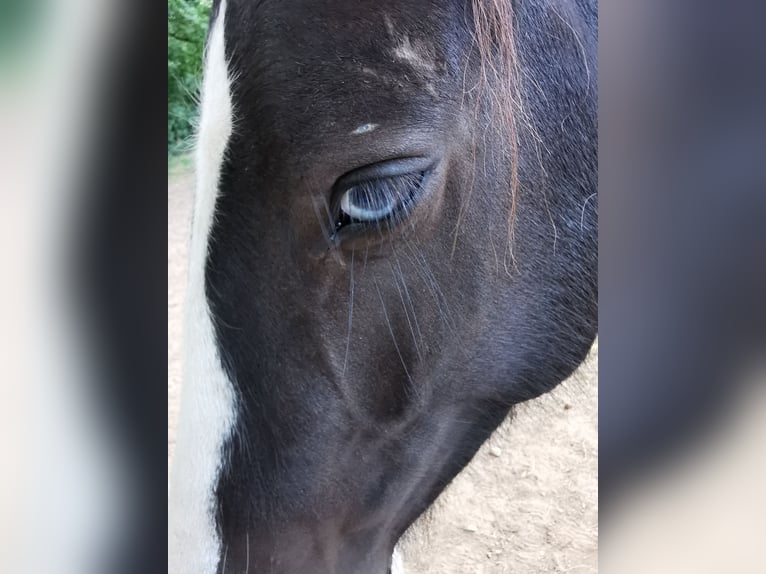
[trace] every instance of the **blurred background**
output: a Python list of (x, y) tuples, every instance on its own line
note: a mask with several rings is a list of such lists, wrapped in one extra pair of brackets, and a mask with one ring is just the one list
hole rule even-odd
[(203, 54), (211, 5), (211, 0), (168, 0), (167, 72), (168, 76), (168, 153), (171, 158), (184, 162), (193, 145), (193, 135), (197, 117), (197, 107), (201, 83)]
[(0, 571), (11, 573), (105, 573), (160, 572), (165, 570), (166, 447), (162, 439), (166, 426), (164, 341), (166, 336), (164, 171), (168, 145), (164, 141), (166, 66), (161, 58), (166, 46), (165, 6), (113, 0), (20, 0), (0, 3), (0, 469)]
[(766, 572), (766, 559), (761, 546), (764, 537), (766, 448), (766, 365), (764, 347), (766, 328), (766, 171), (766, 86), (756, 70), (764, 67), (763, 35), (742, 2), (721, 3), (603, 0), (600, 4), (599, 312), (600, 360), (599, 418), (600, 570), (609, 573), (636, 572), (669, 573)]

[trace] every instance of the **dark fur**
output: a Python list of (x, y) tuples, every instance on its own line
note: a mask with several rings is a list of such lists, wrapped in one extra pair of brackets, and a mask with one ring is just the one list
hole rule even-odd
[[(510, 188), (509, 135), (492, 106), (493, 84), (481, 88), (480, 62), (473, 41), (470, 1), (291, 0), (261, 1), (228, 0), (225, 36), (233, 83), (235, 126), (225, 161), (207, 268), (207, 290), (224, 362), (240, 401), (240, 414), (217, 491), (219, 526), (226, 554), (225, 572), (243, 572), (249, 554), (250, 572), (311, 573), (386, 573), (395, 541), (464, 466), (513, 405), (547, 392), (573, 372), (587, 353), (597, 331), (597, 16), (594, 2), (515, 2), (515, 30), (526, 116), (516, 115), (519, 147), (512, 259), (509, 240)], [(427, 196), (396, 231), (357, 238), (340, 245), (330, 243), (333, 183), (342, 175), (369, 164), (408, 155), (438, 159)], [(420, 74), (395, 58), (383, 14), (387, 14), (395, 32), (429, 45), (433, 66)], [(366, 122), (381, 124), (371, 135), (348, 135)]]

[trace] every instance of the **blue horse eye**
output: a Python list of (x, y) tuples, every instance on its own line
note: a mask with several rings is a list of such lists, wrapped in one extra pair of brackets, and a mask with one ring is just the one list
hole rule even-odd
[(349, 188), (343, 193), (340, 202), (340, 210), (353, 221), (368, 222), (379, 221), (390, 217), (412, 202), (419, 188), (423, 174), (410, 174), (360, 183)]

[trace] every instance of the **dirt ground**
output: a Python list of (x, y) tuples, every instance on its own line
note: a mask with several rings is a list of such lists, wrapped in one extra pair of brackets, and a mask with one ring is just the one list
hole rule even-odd
[[(470, 465), (457, 477), (432, 508), (408, 533), (403, 546), (405, 569), (409, 574), (503, 574), (596, 573), (598, 568), (597, 358), (598, 346), (596, 342), (588, 360), (579, 371), (550, 394), (520, 407), (485, 444)], [(193, 177), (181, 171), (168, 177), (168, 464), (173, 456), (181, 380), (182, 311), (186, 272), (187, 244), (192, 203)]]

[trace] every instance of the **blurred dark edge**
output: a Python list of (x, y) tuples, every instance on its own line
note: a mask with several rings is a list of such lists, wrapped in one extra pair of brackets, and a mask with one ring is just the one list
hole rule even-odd
[(626, 487), (664, 468), (701, 441), (726, 417), (748, 369), (764, 356), (766, 311), (766, 53), (762, 27), (764, 7), (761, 3), (684, 1), (635, 3), (605, 0), (600, 3), (600, 305), (599, 474), (602, 533), (611, 502)]
[(88, 314), (91, 341), (103, 372), (94, 394), (103, 400), (106, 428), (114, 433), (115, 447), (125, 454), (131, 476), (125, 479), (138, 491), (137, 506), (131, 509), (131, 522), (121, 538), (112, 563), (104, 567), (106, 572), (118, 574), (164, 572), (166, 568), (167, 423), (166, 294), (166, 164), (166, 103), (167, 99), (166, 42), (167, 7), (163, 2), (123, 0), (117, 34), (104, 49), (110, 52), (99, 75), (99, 110), (93, 142), (81, 171), (86, 214), (77, 267), (82, 307)]

